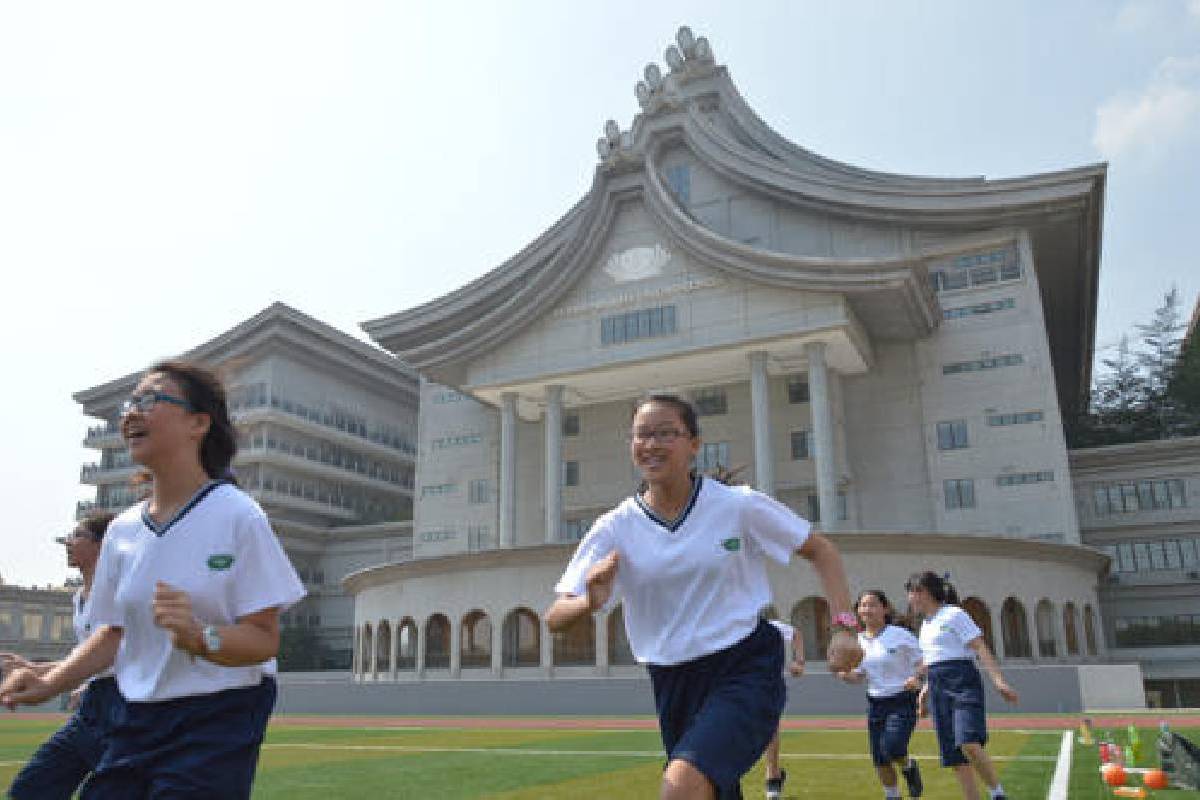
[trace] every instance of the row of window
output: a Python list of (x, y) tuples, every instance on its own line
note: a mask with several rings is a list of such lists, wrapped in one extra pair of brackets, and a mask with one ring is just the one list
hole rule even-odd
[(1200, 566), (1200, 539), (1190, 537), (1186, 538), (1138, 541), (1123, 541), (1098, 547), (1112, 558), (1112, 570), (1117, 573), (1130, 573), (1175, 570), (1193, 570)]
[(674, 334), (676, 330), (676, 306), (670, 305), (609, 315), (601, 319), (601, 345), (621, 344), (626, 342)]
[(257, 449), (266, 449), (306, 459), (313, 462), (341, 469), (412, 489), (412, 480), (406, 469), (397, 464), (386, 463), (371, 459), (355, 451), (323, 441), (318, 444), (306, 443), (276, 437), (272, 431), (259, 431), (248, 437), (240, 437), (242, 445)]
[(321, 621), (319, 614), (306, 614), (302, 612), (292, 611), (294, 612), (285, 612), (280, 615), (280, 622), (282, 626), (287, 627), (291, 626), (316, 628), (320, 627)]
[[(948, 479), (943, 481), (945, 509), (952, 510), (976, 508), (975, 484), (973, 479)], [(1054, 471), (1035, 471), (1037, 472), (1011, 473), (999, 475), (995, 478), (996, 485), (1004, 487), (1054, 481)]]
[(325, 409), (295, 401), (288, 397), (278, 395), (270, 391), (265, 383), (258, 383), (233, 388), (229, 394), (229, 405), (231, 412), (254, 409), (269, 406), (321, 425), (354, 435), (373, 442), (386, 445), (415, 456), (415, 450), (408, 436), (398, 428), (384, 423), (371, 427), (364, 418), (354, 413), (336, 407)]
[(1114, 639), (1117, 647), (1170, 646), (1175, 645), (1196, 645), (1200, 640), (1200, 615), (1179, 614), (1170, 615), (1127, 617), (1119, 617), (1114, 622)]
[[(45, 617), (41, 612), (27, 612), (19, 616), (21, 630), (17, 630), (18, 616), (10, 611), (1, 611), (0, 616), (0, 638), (9, 639), (21, 639), (31, 641), (42, 640), (47, 632), (44, 625)], [(71, 615), (55, 614), (50, 619), (49, 639), (53, 641), (71, 641), (74, 635)]]
[[(939, 450), (963, 449), (969, 447), (968, 425), (965, 419), (937, 423), (936, 428), (937, 445)], [(1007, 414), (994, 414), (987, 417), (988, 425), (994, 427), (1032, 423), (1043, 420), (1043, 412), (1039, 410)]]
[(323, 481), (305, 480), (265, 471), (260, 473), (256, 468), (239, 474), (239, 481), (247, 491), (262, 491), (280, 494), (352, 512), (363, 522), (381, 522), (403, 519), (409, 512), (409, 503), (396, 501), (392, 498), (385, 499), (359, 489)]
[(477, 444), (481, 444), (482, 439), (481, 434), (466, 434), (441, 437), (431, 440), (431, 449), (435, 450), (466, 446)]
[(1132, 482), (1117, 482), (1093, 485), (1093, 510), (1097, 516), (1106, 516), (1110, 514), (1135, 513), (1140, 511), (1163, 510), (1186, 507), (1187, 503), (1184, 480), (1180, 479), (1160, 479)]
[(1015, 308), (1015, 298), (1005, 298), (1000, 300), (984, 302), (967, 306), (943, 309), (943, 320), (950, 320), (993, 313), (1004, 310), (1009, 310)]
[(935, 291), (949, 291), (991, 285), (1003, 281), (1018, 280), (1022, 275), (1022, 266), (1016, 246), (1009, 246), (1002, 249), (983, 253), (959, 256), (938, 269), (931, 270), (930, 275)]
[(942, 375), (948, 375), (1014, 366), (1023, 364), (1024, 360), (1022, 354), (1008, 354), (999, 356), (959, 362), (953, 362), (942, 366)]
[(1000, 475), (996, 477), (996, 484), (999, 486), (1013, 486), (1044, 482), (1051, 482), (1055, 480), (1053, 471), (1035, 471), (1033, 472), (1013, 473)]

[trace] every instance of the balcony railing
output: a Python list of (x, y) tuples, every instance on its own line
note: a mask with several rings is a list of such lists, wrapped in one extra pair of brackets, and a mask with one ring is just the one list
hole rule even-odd
[(375, 465), (350, 465), (339, 463), (334, 459), (310, 449), (292, 445), (275, 439), (255, 440), (240, 452), (245, 453), (257, 453), (276, 452), (305, 460), (348, 473), (365, 477), (412, 491), (414, 486), (413, 480), (401, 474), (394, 478), (386, 474)]
[(131, 459), (120, 459), (107, 466), (96, 463), (90, 463), (82, 465), (80, 472), (80, 482), (87, 482), (103, 476), (107, 474), (115, 474), (124, 472), (134, 468), (134, 464)]
[(339, 420), (330, 414), (284, 398), (272, 397), (268, 400), (257, 398), (242, 398), (235, 400), (231, 406), (231, 412), (248, 411), (271, 408), (328, 428), (342, 432), (395, 450), (408, 456), (415, 457), (416, 449), (412, 443), (399, 435), (377, 429), (369, 429), (364, 425), (355, 421)]

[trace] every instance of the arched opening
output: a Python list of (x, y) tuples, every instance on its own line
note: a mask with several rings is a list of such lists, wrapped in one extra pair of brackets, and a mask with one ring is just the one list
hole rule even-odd
[(1066, 602), (1063, 608), (1063, 626), (1066, 650), (1068, 655), (1072, 655), (1076, 656), (1080, 654), (1077, 627), (1077, 615), (1076, 608), (1073, 602)]
[(623, 607), (618, 604), (608, 616), (607, 627), (609, 659), (609, 664), (621, 666), (634, 665), (636, 661), (629, 643), (623, 617)]
[(1006, 658), (1032, 658), (1032, 651), (1024, 606), (1020, 601), (1013, 597), (1009, 597), (1004, 602), (1001, 613), (1002, 633)]
[(792, 610), (790, 617), (791, 624), (797, 629), (797, 633), (803, 637), (806, 656), (809, 661), (822, 662), (826, 660), (831, 634), (831, 622), (828, 604), (823, 597), (809, 596), (797, 603)]
[(371, 624), (367, 623), (363, 625), (362, 630), (360, 660), (364, 675), (372, 674), (373, 670), (372, 638), (372, 629)]
[(406, 617), (399, 624), (397, 628), (397, 671), (416, 671), (418, 630), (415, 621), (410, 617)]
[(502, 659), (505, 667), (535, 667), (540, 665), (540, 622), (536, 614), (527, 608), (519, 608), (512, 611), (506, 616), (502, 632)]
[(490, 619), (486, 613), (480, 610), (472, 610), (462, 620), (460, 641), (461, 657), (461, 667), (466, 668), (491, 667), (491, 651), (492, 627)]
[(1041, 657), (1055, 657), (1057, 653), (1057, 645), (1055, 631), (1055, 616), (1053, 604), (1047, 599), (1043, 598), (1036, 607), (1035, 620), (1038, 642), (1038, 652)]
[(379, 674), (388, 674), (390, 670), (391, 631), (389, 621), (383, 620), (378, 624), (377, 637), (375, 671)]
[(990, 610), (987, 605), (982, 599), (973, 596), (965, 599), (960, 606), (971, 618), (976, 625), (982, 632), (985, 642), (990, 650), (995, 653), (995, 648)]
[(450, 660), (450, 621), (444, 614), (438, 613), (431, 616), (426, 623), (425, 669), (430, 670), (448, 669)]
[(1097, 655), (1097, 645), (1094, 614), (1094, 610), (1090, 604), (1085, 604), (1084, 611), (1084, 622), (1085, 640), (1087, 648), (1087, 655), (1092, 656)]
[(557, 666), (578, 666), (595, 664), (595, 622), (592, 614), (585, 614), (565, 629), (553, 634), (553, 663)]

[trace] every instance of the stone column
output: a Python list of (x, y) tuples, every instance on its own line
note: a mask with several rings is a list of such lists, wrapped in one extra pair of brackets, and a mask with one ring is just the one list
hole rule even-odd
[(810, 342), (804, 346), (808, 364), (808, 375), (813, 437), (814, 460), (820, 518), (820, 528), (825, 531), (837, 530), (839, 523), (837, 509), (833, 427), (831, 407), (829, 372), (826, 362), (826, 344), (822, 342)]
[(492, 623), (491, 648), (491, 672), (497, 677), (503, 675), (503, 633), (504, 619), (490, 616)]
[(751, 373), (752, 424), (753, 430), (755, 474), (755, 489), (769, 495), (773, 495), (774, 487), (774, 462), (771, 436), (769, 382), (767, 368), (767, 353), (763, 351), (756, 351), (749, 354)]
[(1005, 641), (1005, 632), (1003, 608), (1003, 597), (998, 605), (989, 602), (989, 614), (993, 608), (998, 609), (993, 616), (993, 633), (995, 649), (994, 654), (998, 661), (1002, 661), (1008, 657)]
[(450, 619), (449, 666), (450, 675), (453, 679), (459, 677), (461, 673), (461, 618), (454, 617)]
[(517, 394), (512, 392), (504, 392), (502, 396), (499, 479), (499, 548), (510, 548), (515, 545), (516, 529), (516, 443), (518, 419), (517, 414)]
[(415, 670), (415, 676), (419, 679), (423, 678), (425, 674), (425, 668), (427, 637), (425, 624), (417, 623), (417, 646)]
[(377, 657), (379, 637), (378, 622), (373, 628), (371, 644), (370, 660), (368, 672), (374, 680), (378, 680), (377, 663)]
[(604, 614), (595, 618), (595, 642), (594, 646), (595, 654), (595, 673), (600, 676), (606, 676), (609, 672), (609, 662), (608, 639), (607, 635), (609, 620), (609, 614)]
[(394, 621), (391, 625), (391, 629), (389, 653), (389, 676), (392, 681), (396, 680), (398, 676), (398, 648), (400, 635), (400, 631), (398, 625), (398, 621)]
[(559, 540), (562, 523), (562, 443), (563, 387), (559, 385), (546, 386), (546, 405), (544, 418), (545, 430), (545, 541), (551, 543)]
[(1026, 628), (1028, 636), (1030, 648), (1029, 649), (1031, 661), (1036, 662), (1041, 659), (1040, 652), (1036, 613), (1036, 599), (1033, 605), (1027, 603), (1023, 604), (1026, 623)]
[(545, 620), (540, 618), (539, 622), (540, 630), (539, 638), (540, 650), (540, 665), (544, 674), (548, 677), (553, 676), (553, 635), (549, 629)]

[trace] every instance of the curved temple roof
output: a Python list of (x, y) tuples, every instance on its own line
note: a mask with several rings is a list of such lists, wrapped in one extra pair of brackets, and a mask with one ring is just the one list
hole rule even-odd
[[(911, 338), (930, 334), (942, 316), (928, 277), (927, 265), (950, 255), (1013, 240), (1018, 230), (1029, 231), (1042, 293), (1060, 397), (1066, 415), (1085, 397), (1090, 376), (1106, 165), (1102, 164), (1003, 180), (933, 178), (874, 172), (824, 158), (789, 142), (766, 125), (741, 98), (724, 67), (715, 64), (709, 43), (683, 27), (665, 56), (671, 70), (666, 76), (652, 63), (634, 91), (642, 108), (627, 132), (610, 119), (596, 147), (600, 158), (590, 191), (550, 229), (509, 260), (464, 287), (418, 307), (363, 323), (362, 328), (377, 342), (417, 369), (433, 373), (483, 354), (513, 336), (556, 305), (599, 258), (616, 211), (626, 201), (640, 201), (671, 244), (700, 263), (740, 279), (789, 288), (845, 294), (872, 337)], [(743, 243), (700, 223), (664, 184), (662, 158), (669, 149), (684, 146), (699, 163), (733, 185), (783, 204), (851, 222), (885, 223), (928, 234), (937, 245), (913, 246), (896, 256), (856, 258), (794, 254)]]

